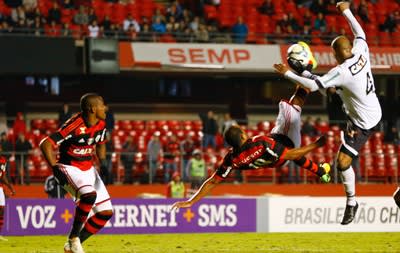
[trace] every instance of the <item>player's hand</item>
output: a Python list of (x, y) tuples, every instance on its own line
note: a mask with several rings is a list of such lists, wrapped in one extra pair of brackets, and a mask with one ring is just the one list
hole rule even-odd
[(278, 64), (274, 64), (273, 66), (275, 70), (276, 73), (277, 71), (277, 73), (282, 75), (283, 77), (288, 70), (289, 72), (289, 68), (284, 64), (280, 63)]
[(178, 201), (180, 202), (175, 202), (171, 207), (171, 211), (178, 211), (180, 207), (181, 208), (188, 208), (192, 206), (192, 203), (189, 201)]
[(336, 5), (337, 9), (342, 13), (343, 13), (343, 11), (350, 8), (350, 3), (346, 1), (339, 1)]
[(308, 66), (303, 66), (298, 60), (288, 57), (290, 58), (287, 58), (288, 65), (289, 65), (291, 69), (292, 69), (297, 73), (300, 75), (306, 70), (311, 72), (313, 65), (311, 64), (306, 65)]
[(327, 139), (325, 135), (322, 135), (315, 143), (320, 147), (324, 146), (326, 143)]
[(16, 194), (16, 193), (14, 189), (11, 189), (11, 196), (17, 195)]

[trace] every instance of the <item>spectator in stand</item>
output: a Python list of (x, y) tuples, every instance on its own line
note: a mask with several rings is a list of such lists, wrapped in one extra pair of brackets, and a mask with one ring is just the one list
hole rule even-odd
[(47, 177), (44, 184), (44, 191), (48, 194), (48, 198), (52, 198), (61, 199), (65, 198), (66, 193), (67, 193), (63, 187), (58, 183), (54, 175), (51, 175)]
[(86, 7), (84, 5), (80, 5), (79, 8), (78, 12), (75, 14), (73, 20), (75, 24), (80, 25), (85, 25), (89, 24), (89, 19), (88, 15), (86, 11)]
[(62, 3), (63, 8), (66, 9), (73, 9), (75, 8), (73, 2), (72, 4), (72, 0), (63, 0)]
[(157, 8), (154, 15), (152, 17), (152, 23), (155, 23), (158, 17), (161, 21), (161, 22), (165, 23), (166, 21), (166, 19), (164, 15), (162, 14), (160, 9), (158, 8)]
[(166, 25), (167, 32), (171, 33), (175, 33), (179, 31), (180, 24), (179, 23), (175, 18), (176, 17), (170, 16), (168, 20), (168, 23)]
[(291, 25), (289, 19), (288, 15), (286, 14), (287, 13), (283, 14), (281, 19), (279, 21), (278, 19), (277, 26), (279, 26), (281, 29), (282, 33), (286, 34), (287, 32), (288, 34), (288, 27)]
[(32, 147), (31, 143), (25, 138), (25, 134), (21, 133), (19, 133), (16, 141), (15, 148), (16, 153), (15, 156), (15, 160), (17, 168), (16, 172), (18, 180), (22, 183), (22, 182), (28, 185), (30, 184), (30, 177), (29, 170), (27, 164), (27, 159), (29, 154), (31, 153)]
[(396, 31), (397, 27), (397, 23), (395, 19), (395, 15), (392, 13), (388, 13), (388, 14), (383, 24), (379, 25), (380, 32), (381, 31), (388, 32), (392, 32)]
[(22, 3), (23, 7), (26, 12), (29, 11), (34, 10), (37, 6), (37, 0), (23, 0)]
[(305, 135), (312, 137), (319, 136), (320, 134), (316, 128), (315, 129), (313, 118), (311, 116), (307, 116), (305, 121), (301, 129), (302, 134)]
[(134, 19), (130, 13), (129, 13), (126, 18), (123, 22), (123, 29), (125, 32), (128, 31), (129, 28), (132, 24), (134, 27), (136, 32), (140, 32), (140, 26), (138, 22)]
[(154, 41), (153, 37), (153, 33), (151, 32), (150, 25), (148, 24), (144, 24), (141, 31), (138, 35), (138, 40), (141, 41), (147, 42)]
[(387, 143), (398, 145), (400, 144), (400, 137), (398, 129), (392, 124), (393, 125), (388, 127), (389, 131), (387, 132), (385, 132), (384, 138), (384, 142)]
[(357, 13), (358, 15), (364, 23), (370, 23), (369, 16), (368, 4), (366, 0), (361, 0), (359, 5), (358, 8)]
[(104, 30), (104, 34), (105, 34), (109, 33), (107, 32), (110, 31), (112, 22), (111, 21), (109, 15), (105, 15), (103, 20), (101, 24), (101, 26), (102, 26)]
[(299, 38), (302, 42), (303, 41), (307, 43), (311, 43), (310, 42), (312, 38), (312, 30), (311, 26), (305, 24), (304, 23), (302, 32), (300, 32)]
[(203, 138), (202, 145), (204, 149), (205, 149), (210, 146), (215, 149), (216, 149), (216, 136), (218, 132), (218, 124), (215, 118), (214, 113), (211, 109), (207, 114), (200, 113), (199, 115), (202, 122), (203, 128), (202, 130), (203, 134)]
[(137, 151), (137, 146), (132, 136), (129, 135), (126, 140), (123, 146), (123, 150), (121, 154), (121, 160), (124, 166), (124, 179), (123, 183), (126, 184), (132, 184), (133, 180), (133, 174), (135, 159), (134, 161), (135, 155)]
[(44, 33), (44, 27), (41, 21), (41, 18), (39, 17), (35, 17), (33, 25), (31, 26), (32, 32), (33, 35), (36, 36), (42, 36)]
[(58, 25), (61, 21), (61, 12), (57, 1), (53, 1), (52, 6), (48, 11), (48, 15), (47, 17), (49, 24), (52, 21), (56, 22)]
[(24, 134), (26, 133), (26, 125), (23, 113), (21, 112), (17, 112), (16, 119), (14, 120), (13, 127), (14, 135), (17, 136), (21, 133)]
[(66, 37), (71, 37), (72, 35), (72, 30), (70, 28), (70, 24), (68, 23), (64, 23), (62, 26), (61, 32), (61, 36)]
[(186, 197), (186, 191), (184, 182), (181, 179), (179, 172), (175, 172), (172, 176), (172, 180), (168, 183), (167, 188), (166, 198), (182, 198)]
[(275, 13), (275, 7), (272, 1), (273, 0), (264, 0), (263, 2), (258, 9), (258, 10), (261, 14), (265, 14), (269, 16), (273, 16)]
[(192, 154), (192, 158), (189, 161), (186, 168), (187, 173), (189, 177), (189, 180), (191, 184), (191, 191), (195, 191), (200, 188), (204, 180), (207, 176), (207, 170), (206, 163), (203, 157), (201, 150), (197, 149), (195, 149)]
[(188, 133), (185, 139), (181, 141), (180, 145), (180, 149), (182, 160), (182, 166), (181, 166), (183, 174), (183, 179), (186, 183), (188, 180), (188, 176), (186, 168), (189, 161), (191, 158), (193, 150), (194, 152), (195, 146), (195, 145), (192, 139), (194, 134), (192, 133)]
[(303, 25), (308, 25), (306, 26), (312, 27), (314, 25), (313, 21), (314, 19), (310, 10), (308, 9), (306, 9), (303, 16)]
[(197, 16), (195, 16), (193, 20), (192, 19), (192, 23), (191, 21), (189, 25), (190, 29), (194, 32), (197, 32), (199, 28), (200, 24), (200, 18)]
[(321, 13), (326, 14), (327, 12), (327, 6), (325, 1), (323, 0), (313, 0), (312, 5), (311, 3), (310, 10), (315, 14)]
[(45, 30), (46, 35), (52, 37), (56, 37), (60, 36), (61, 33), (61, 29), (54, 20), (52, 21), (51, 21), (49, 29), (47, 31)]
[(237, 22), (232, 28), (233, 38), (233, 42), (239, 44), (244, 44), (246, 41), (247, 36), (248, 32), (248, 28), (246, 24), (243, 21), (242, 15), (237, 18)]
[(177, 1), (176, 1), (167, 9), (166, 18), (168, 21), (171, 16), (172, 16), (177, 20), (179, 21), (182, 17), (182, 9)]
[(58, 113), (58, 117), (59, 127), (60, 127), (72, 116), (72, 112), (70, 110), (69, 105), (68, 103), (64, 103), (62, 107), (59, 111)]
[(155, 22), (153, 22), (152, 27), (152, 29), (154, 32), (162, 34), (166, 32), (166, 27), (164, 23), (162, 23), (160, 18), (158, 18), (160, 17), (156, 18)]
[(9, 34), (13, 32), (13, 27), (9, 25), (7, 21), (4, 20), (1, 24), (1, 34)]
[(105, 32), (105, 37), (111, 38), (115, 38), (117, 39), (123, 37), (123, 31), (120, 24), (116, 24), (112, 23), (109, 30)]
[(201, 43), (205, 43), (209, 42), (209, 36), (208, 31), (205, 25), (200, 23), (199, 30), (195, 32), (195, 37), (196, 41)]
[(93, 20), (88, 26), (88, 28), (89, 34), (88, 34), (90, 38), (98, 38), (100, 34), (100, 27), (98, 25), (97, 20)]
[(126, 36), (128, 40), (134, 41), (138, 39), (138, 34), (133, 25), (130, 25), (128, 29), (125, 33)]
[[(8, 187), (11, 193), (11, 196), (15, 195), (15, 191), (13, 187), (9, 182), (7, 174), (8, 174), (7, 169), (7, 160), (4, 156), (0, 156), (0, 185), (3, 185)], [(0, 233), (2, 229), (4, 222), (4, 212), (5, 208), (6, 200), (4, 192), (3, 187), (0, 187)], [(0, 241), (8, 241), (7, 239), (0, 235)]]
[(88, 16), (89, 24), (90, 24), (95, 20), (97, 21), (98, 20), (94, 8), (90, 7), (89, 6)]
[(290, 13), (289, 11), (288, 16), (288, 22), (291, 27), (293, 30), (293, 32), (297, 33), (299, 31), (300, 27), (298, 20), (294, 17), (293, 13)]
[(327, 24), (323, 13), (321, 12), (320, 11), (317, 15), (317, 17), (314, 22), (314, 29), (317, 31), (321, 31), (319, 32), (323, 33), (327, 32)]
[(184, 9), (182, 15), (181, 21), (186, 22), (184, 23), (189, 24), (193, 18), (193, 16), (191, 12), (187, 9)]
[(164, 182), (167, 183), (170, 181), (170, 178), (173, 173), (177, 172), (178, 167), (177, 164), (176, 160), (178, 159), (180, 155), (179, 148), (179, 143), (177, 139), (176, 135), (172, 134), (173, 135), (170, 135), (166, 144), (164, 148)]
[(23, 7), (22, 6), (18, 6), (18, 7), (11, 10), (11, 19), (14, 24), (19, 24), (17, 23), (21, 20), (25, 20), (26, 18), (25, 12)]
[(147, 156), (149, 165), (150, 183), (154, 183), (158, 167), (159, 167), (159, 157), (162, 156), (163, 151), (161, 143), (159, 139), (160, 135), (160, 132), (156, 131), (151, 138), (147, 145)]

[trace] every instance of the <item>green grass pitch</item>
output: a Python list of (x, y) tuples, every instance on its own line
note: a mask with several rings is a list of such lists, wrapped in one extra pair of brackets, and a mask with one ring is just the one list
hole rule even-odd
[[(136, 235), (95, 235), (83, 244), (86, 253), (150, 253), (155, 252), (159, 253), (170, 252), (178, 253), (182, 252), (199, 252), (197, 253), (219, 252), (312, 252), (400, 252), (400, 233), (390, 233), (383, 233), (226, 233), (204, 234), (158, 234)], [(9, 236), (7, 242), (0, 241), (0, 253), (54, 253), (63, 252), (63, 247), (66, 236), (20, 236), (22, 237)]]

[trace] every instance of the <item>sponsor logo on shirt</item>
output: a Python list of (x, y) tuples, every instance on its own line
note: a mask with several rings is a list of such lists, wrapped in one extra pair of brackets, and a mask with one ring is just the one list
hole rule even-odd
[(349, 66), (349, 70), (353, 76), (359, 73), (365, 66), (367, 62), (367, 59), (362, 55), (360, 55), (359, 59), (353, 65)]

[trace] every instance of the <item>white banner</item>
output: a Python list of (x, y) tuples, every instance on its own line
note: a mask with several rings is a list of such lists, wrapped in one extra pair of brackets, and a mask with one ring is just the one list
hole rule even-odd
[(272, 197), (268, 198), (267, 231), (270, 232), (387, 232), (400, 231), (400, 210), (395, 204), (393, 198), (389, 197), (361, 197), (357, 198), (359, 206), (355, 219), (352, 223), (345, 225), (340, 224), (344, 213), (346, 201), (344, 197)]
[(277, 45), (242, 45), (220, 44), (203, 44), (181, 43), (177, 44), (173, 43), (131, 43), (134, 61), (135, 65), (154, 63), (158, 63), (162, 66), (190, 67), (203, 66), (212, 66), (215, 68), (220, 68), (242, 70), (248, 70), (269, 71), (273, 70), (272, 65), (281, 61), (280, 47)]

